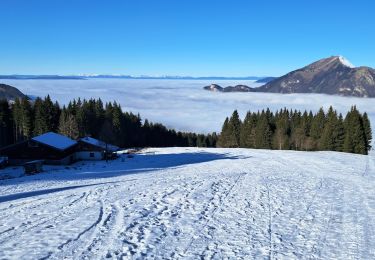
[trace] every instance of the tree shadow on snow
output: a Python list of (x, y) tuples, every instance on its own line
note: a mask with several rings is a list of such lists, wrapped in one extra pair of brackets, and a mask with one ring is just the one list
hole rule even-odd
[[(32, 197), (36, 196), (49, 194), (52, 193), (80, 188), (88, 187), (93, 186), (97, 186), (107, 184), (114, 184), (119, 182), (105, 182), (103, 183), (99, 183), (82, 185), (68, 186), (64, 187), (47, 189), (24, 192), (6, 195), (4, 196), (0, 196), (0, 203), (5, 202), (21, 199)], [(127, 181), (131, 181), (131, 178), (130, 180)]]
[[(160, 170), (179, 167), (218, 160), (230, 160), (245, 159), (250, 157), (233, 156), (229, 154), (215, 153), (199, 152), (197, 153), (159, 154), (145, 153), (147, 154), (137, 154), (132, 158), (128, 158), (125, 154), (113, 161), (106, 162), (104, 161), (81, 161), (66, 167), (59, 166), (37, 175), (5, 180), (0, 182), (1, 186), (18, 184), (30, 182), (49, 181), (70, 181), (91, 180), (132, 175), (143, 173), (154, 172)], [(104, 182), (91, 184), (85, 183), (81, 185), (69, 186), (58, 188), (39, 190), (8, 195), (0, 196), (0, 203), (14, 200), (52, 193), (66, 190), (112, 183), (117, 183), (116, 182)], [(136, 180), (136, 175), (134, 179), (124, 180), (127, 181)]]

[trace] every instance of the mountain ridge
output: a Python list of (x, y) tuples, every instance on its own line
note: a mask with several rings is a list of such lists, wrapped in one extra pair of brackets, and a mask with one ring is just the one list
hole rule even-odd
[(26, 95), (16, 88), (9, 85), (3, 84), (0, 83), (0, 99), (13, 100), (17, 99), (18, 98), (22, 98), (26, 97)]
[(312, 63), (302, 68), (293, 71), (273, 80), (258, 88), (256, 92), (287, 93), (308, 93), (333, 94), (346, 96), (367, 97), (375, 97), (375, 70), (369, 67), (362, 66), (358, 67), (354, 67), (351, 63), (341, 56), (330, 56), (332, 57), (322, 59)]
[[(356, 67), (342, 56), (332, 56), (330, 57), (321, 59), (299, 69), (290, 72), (278, 78), (266, 78), (263, 80), (265, 84), (257, 88), (253, 88), (245, 86), (238, 88), (222, 88), (222, 92), (254, 92), (277, 93), (285, 94), (300, 93), (311, 93), (335, 95), (361, 97), (375, 97), (375, 69), (364, 66)], [(204, 87), (205, 90), (216, 91), (220, 91), (219, 87), (210, 87), (213, 85)], [(263, 82), (261, 80), (257, 82)]]
[(7, 79), (18, 80), (60, 80), (64, 79), (71, 80), (76, 80), (99, 79), (159, 79), (182, 80), (252, 80), (256, 81), (265, 79), (271, 77), (253, 76), (236, 77), (224, 76), (204, 76), (200, 77), (188, 76), (151, 76), (143, 75), (139, 76), (125, 75), (112, 75), (100, 74), (98, 75), (0, 75), (0, 79), (4, 79), (9, 80)]

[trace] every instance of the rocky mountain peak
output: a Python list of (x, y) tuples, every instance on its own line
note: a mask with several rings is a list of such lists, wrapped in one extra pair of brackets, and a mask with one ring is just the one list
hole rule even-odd
[(375, 97), (375, 70), (368, 67), (354, 67), (347, 59), (342, 56), (332, 56), (317, 61), (300, 69), (298, 69), (287, 74), (268, 83), (257, 89), (257, 91), (262, 92), (287, 93), (314, 93), (335, 94), (347, 96), (370, 97)]

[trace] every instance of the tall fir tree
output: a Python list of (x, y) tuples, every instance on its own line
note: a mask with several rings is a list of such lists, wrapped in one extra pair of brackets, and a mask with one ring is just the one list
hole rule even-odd
[(266, 114), (263, 110), (261, 114), (260, 114), (258, 123), (256, 129), (256, 133), (255, 148), (260, 149), (271, 149), (272, 145), (272, 133), (267, 114)]
[(368, 117), (368, 114), (365, 112), (362, 117), (363, 126), (365, 134), (367, 150), (369, 151), (372, 147), (371, 145), (372, 139), (372, 132), (371, 125), (370, 121)]
[(362, 118), (356, 107), (357, 106), (353, 106), (350, 111), (347, 115), (345, 119), (345, 136), (343, 150), (345, 152), (361, 154), (368, 154), (367, 145), (365, 130), (363, 126)]
[(280, 150), (285, 149), (289, 149), (289, 139), (290, 129), (289, 114), (288, 110), (285, 109), (276, 114), (276, 123), (275, 121), (276, 128), (274, 138), (274, 148)]
[(229, 119), (227, 116), (223, 124), (222, 128), (221, 133), (218, 138), (217, 146), (220, 147), (224, 147), (222, 148), (228, 147), (228, 141), (230, 137), (229, 120)]
[(12, 114), (10, 106), (7, 100), (3, 99), (0, 99), (0, 147), (8, 145), (14, 142), (14, 139), (12, 125)]
[(335, 149), (336, 141), (335, 131), (337, 124), (337, 115), (336, 111), (333, 110), (332, 106), (331, 106), (328, 111), (327, 116), (322, 135), (319, 141), (319, 146), (321, 150), (328, 150), (332, 151)]
[(34, 103), (34, 114), (35, 112), (34, 121), (34, 126), (33, 135), (35, 136), (43, 134), (47, 132), (49, 132), (50, 128), (48, 125), (48, 119), (46, 118), (50, 117), (47, 114), (46, 108), (42, 99), (38, 97), (36, 99)]
[(323, 108), (320, 108), (319, 112), (316, 114), (312, 121), (311, 126), (310, 135), (312, 139), (313, 143), (313, 148), (314, 150), (318, 150), (320, 149), (319, 144), (320, 139), (322, 135), (324, 129), (326, 118)]
[(229, 137), (227, 141), (228, 143), (228, 147), (235, 148), (240, 146), (240, 142), (241, 124), (242, 124), (238, 114), (237, 110), (235, 110), (232, 115), (229, 121)]
[(20, 99), (16, 99), (13, 104), (12, 107), (13, 129), (13, 139), (17, 142), (24, 139), (22, 133), (22, 112), (21, 101)]
[(257, 119), (256, 114), (252, 113), (249, 110), (246, 115), (243, 123), (242, 123), (240, 135), (240, 147), (247, 148), (254, 148), (255, 146), (255, 128), (257, 123)]
[(28, 99), (26, 97), (21, 100), (21, 109), (20, 111), (21, 123), (22, 134), (26, 140), (32, 137), (32, 131), (33, 127), (32, 122), (32, 108), (30, 103)]

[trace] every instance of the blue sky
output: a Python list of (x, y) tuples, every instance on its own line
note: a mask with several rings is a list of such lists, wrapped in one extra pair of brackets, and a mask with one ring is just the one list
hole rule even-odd
[(363, 65), (375, 67), (375, 20), (373, 16), (375, 1), (367, 0), (340, 1), (332, 0), (296, 1), (204, 0), (45, 0), (0, 0), (0, 74), (99, 74), (164, 75), (220, 76), (281, 75), (323, 57), (334, 55), (343, 55), (355, 65)]

